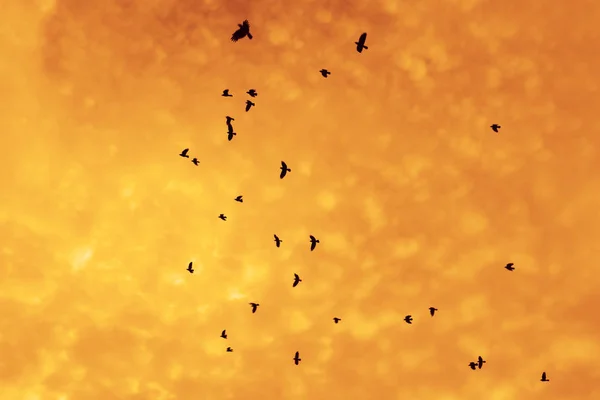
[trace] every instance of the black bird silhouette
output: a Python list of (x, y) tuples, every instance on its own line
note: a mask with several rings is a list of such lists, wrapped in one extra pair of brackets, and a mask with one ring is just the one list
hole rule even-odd
[(251, 305), (252, 309), (252, 313), (254, 313), (258, 310), (256, 309), (261, 305), (257, 303), (248, 303)]
[(321, 242), (312, 235), (310, 235), (310, 239), (311, 245), (310, 250), (312, 251), (316, 248), (316, 244)]
[(226, 339), (227, 339), (227, 337), (226, 330), (223, 330), (220, 337)]
[(179, 154), (180, 156), (185, 158), (189, 158), (188, 151), (189, 153), (189, 149), (187, 148), (185, 149)]
[(405, 322), (409, 324), (412, 324), (412, 320), (413, 320), (411, 315), (407, 315), (404, 319)]
[(242, 24), (238, 24), (238, 29), (232, 34), (231, 41), (236, 42), (241, 39), (247, 36), (249, 39), (253, 39), (253, 37), (250, 31), (250, 27), (249, 22), (248, 20), (243, 20)]
[(225, 97), (233, 97), (233, 95), (229, 93), (229, 89), (224, 89), (226, 90), (223, 90), (222, 96)]
[(235, 119), (229, 116), (226, 116), (226, 124), (229, 125), (230, 125), (232, 121), (235, 121)]
[(237, 196), (234, 200), (241, 203), (242, 201), (243, 203), (243, 197), (244, 196), (241, 195)]
[(251, 89), (246, 92), (249, 96), (253, 97), (253, 98), (257, 96), (257, 93), (255, 89)]
[(299, 365), (299, 363), (301, 360), (299, 357), (299, 353), (298, 350), (295, 354), (295, 357), (293, 359), (295, 363), (295, 365)]
[(546, 372), (543, 372), (540, 380), (543, 382), (548, 382), (551, 380), (547, 379), (547, 377)]
[(478, 356), (478, 368), (480, 369), (482, 368), (484, 363), (486, 363), (486, 361), (480, 356)]
[(500, 128), (501, 128), (501, 126), (497, 124), (494, 124), (490, 126), (494, 132), (498, 133)]
[(278, 247), (278, 249), (283, 241), (275, 234), (274, 236), (274, 240), (276, 244), (276, 247)]
[(223, 214), (221, 214), (217, 217), (224, 221), (226, 221), (227, 217)]
[(355, 42), (357, 51), (360, 53), (364, 50), (362, 49), (368, 49), (368, 48), (365, 44), (367, 34), (366, 32), (361, 34), (357, 42)]
[(199, 160), (197, 158), (193, 158), (192, 161), (193, 164), (197, 166), (199, 165)]
[(255, 106), (255, 103), (251, 102), (253, 101), (247, 100), (246, 99), (246, 104), (245, 111), (248, 112), (251, 108), (251, 107)]
[(341, 321), (341, 318), (334, 317), (333, 320), (335, 324), (336, 324)]
[(229, 352), (233, 352), (233, 349), (231, 347), (227, 347), (226, 351)]
[(194, 269), (192, 268), (193, 264), (193, 262), (190, 262), (188, 265), (188, 266), (186, 270), (191, 273), (194, 273)]
[(234, 138), (233, 137), (237, 135), (238, 134), (232, 131), (228, 131), (227, 135), (228, 141), (230, 141)]
[(299, 276), (295, 273), (294, 274), (294, 278), (293, 287), (295, 287), (299, 284), (298, 283), (302, 282), (302, 281)]
[(509, 263), (505, 266), (505, 270), (506, 269), (510, 271), (514, 271), (516, 269), (512, 266), (514, 265), (513, 263)]
[(436, 311), (438, 311), (437, 308), (431, 307), (429, 308), (430, 314), (433, 317)]
[(326, 78), (332, 73), (326, 69), (322, 69), (319, 71), (324, 78)]
[(281, 161), (281, 168), (280, 166), (281, 171), (280, 175), (280, 179), (283, 179), (289, 171), (290, 173), (291, 171), (291, 170), (284, 161)]
[(473, 362), (471, 362), (468, 364), (469, 366), (472, 370), (476, 370), (477, 363)]

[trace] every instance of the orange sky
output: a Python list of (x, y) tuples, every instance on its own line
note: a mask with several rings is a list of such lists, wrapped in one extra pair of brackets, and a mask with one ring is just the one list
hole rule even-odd
[[(0, 167), (3, 173), (0, 195), (0, 399), (5, 400), (248, 400), (389, 400), (583, 400), (600, 398), (600, 348), (599, 295), (600, 183), (598, 93), (600, 4), (592, 1), (555, 2), (504, 0), (348, 1), (104, 0), (5, 0), (0, 17)], [(238, 22), (250, 19), (254, 39), (231, 43), (229, 39)], [(237, 136), (231, 143), (226, 140), (225, 114), (234, 116)], [(256, 107), (246, 114), (243, 109), (248, 88), (257, 89)], [(352, 43), (365, 31), (369, 49), (358, 55)], [(185, 147), (202, 161), (199, 167), (176, 155)], [(480, 354), (488, 361), (482, 370), (472, 371), (466, 365)], [(278, 178), (281, 159), (293, 170), (283, 181)], [(309, 233), (322, 240), (315, 252), (309, 252)], [(293, 273), (298, 273), (304, 281), (292, 290)], [(275, 232), (285, 241), (278, 250), (272, 241)], [(256, 314), (250, 314), (250, 300), (262, 304)], [(291, 359), (298, 349), (303, 362), (295, 367)], [(552, 382), (539, 383), (541, 371), (547, 371)], [(235, 94), (227, 100), (219, 95), (226, 87)], [(323, 67), (333, 72), (327, 80), (317, 72)], [(194, 261), (195, 275), (185, 272), (188, 261)], [(415, 317), (412, 326), (401, 321), (407, 313)], [(499, 135), (490, 130), (491, 123), (503, 125)], [(427, 313), (430, 305), (440, 310), (433, 319)], [(512, 273), (501, 268), (508, 262), (516, 263)], [(241, 193), (244, 204), (232, 201)], [(218, 337), (227, 328), (228, 340)]]

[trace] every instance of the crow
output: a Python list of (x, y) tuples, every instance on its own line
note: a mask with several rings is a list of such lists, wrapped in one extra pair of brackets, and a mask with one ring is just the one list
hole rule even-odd
[(185, 149), (179, 154), (180, 156), (185, 158), (189, 158), (188, 151), (189, 153), (189, 149), (187, 148)]
[(501, 126), (497, 124), (494, 124), (490, 126), (494, 132), (498, 133), (500, 128), (501, 128)]
[(361, 34), (358, 41), (354, 43), (358, 46), (356, 48), (359, 53), (360, 53), (364, 50), (362, 49), (368, 49), (368, 48), (365, 44), (367, 34), (366, 32)]
[(289, 171), (290, 173), (291, 171), (291, 170), (284, 161), (281, 161), (281, 168), (280, 166), (281, 171), (280, 175), (280, 179), (283, 179)]
[(194, 269), (192, 268), (193, 262), (190, 262), (188, 265), (188, 266), (186, 270), (191, 273), (194, 273)]
[(548, 382), (551, 380), (547, 379), (547, 377), (546, 372), (543, 372), (540, 380), (543, 382)]
[(197, 158), (193, 158), (192, 161), (193, 164), (197, 166), (199, 165), (199, 160)]
[(473, 362), (471, 362), (468, 364), (471, 369), (474, 370), (476, 369), (477, 363)]
[(238, 196), (234, 199), (234, 200), (241, 203), (243, 202), (243, 197), (244, 196), (240, 195)]
[(250, 27), (249, 22), (248, 20), (243, 20), (242, 24), (238, 24), (238, 28), (232, 35), (231, 40), (232, 42), (236, 42), (241, 39), (247, 36), (249, 39), (253, 39), (253, 37), (250, 31)]
[(412, 320), (413, 320), (411, 315), (407, 315), (404, 319), (405, 322), (409, 324), (412, 324)]
[(223, 90), (222, 96), (225, 97), (232, 97), (234, 96), (229, 93), (229, 89), (224, 89), (226, 90)]
[(478, 356), (478, 368), (480, 369), (482, 368), (484, 363), (486, 363), (486, 361), (480, 356)]
[(229, 352), (233, 352), (233, 349), (231, 347), (227, 347), (226, 351)]
[(254, 313), (258, 310), (256, 309), (261, 305), (257, 303), (248, 303), (251, 305), (252, 309), (252, 313)]
[(295, 273), (294, 274), (294, 278), (293, 287), (295, 287), (299, 284), (298, 283), (302, 282), (302, 281), (299, 276)]
[(317, 243), (319, 243), (321, 242), (312, 235), (310, 235), (310, 239), (311, 245), (310, 250), (313, 251), (316, 247)]
[(514, 265), (513, 263), (509, 263), (505, 266), (505, 270), (506, 269), (510, 271), (514, 271), (516, 269), (512, 266)]
[(334, 317), (333, 320), (335, 324), (336, 324), (341, 321), (341, 318)]
[(282, 242), (283, 242), (275, 233), (274, 238), (274, 239), (276, 246), (277, 247), (279, 248)]
[(247, 100), (246, 103), (245, 111), (248, 112), (251, 108), (251, 107), (255, 106), (255, 103), (251, 102), (253, 101)]
[(430, 314), (433, 317), (436, 311), (438, 311), (437, 308), (431, 307), (429, 308)]
[(249, 96), (253, 97), (253, 98), (257, 96), (257, 93), (255, 89), (251, 89), (246, 92)]
[(223, 214), (221, 214), (217, 217), (220, 219), (224, 221), (226, 221), (227, 217)]
[(226, 330), (223, 330), (220, 337), (226, 339), (227, 339), (227, 337)]
[(326, 78), (332, 73), (326, 69), (322, 69), (319, 71), (324, 78)]
[(293, 359), (295, 363), (295, 365), (299, 365), (299, 363), (301, 360), (299, 357), (299, 353), (298, 350), (295, 354), (295, 357)]

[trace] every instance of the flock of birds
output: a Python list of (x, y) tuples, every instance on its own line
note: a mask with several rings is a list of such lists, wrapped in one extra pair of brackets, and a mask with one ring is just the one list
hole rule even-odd
[[(233, 34), (231, 40), (235, 42), (246, 37), (253, 40), (248, 20), (244, 20)], [(357, 52), (362, 53), (363, 50), (368, 48), (365, 44), (368, 33), (362, 33), (356, 43), (355, 41)], [(231, 141), (236, 134), (233, 127), (232, 122), (235, 119), (226, 115), (226, 120), (228, 140)], [(471, 361), (468, 365), (472, 370), (481, 369), (487, 361), (479, 355), (477, 361)], [(280, 173), (280, 179), (283, 179), (291, 170), (285, 162), (281, 160)], [(314, 251), (317, 244), (321, 242), (314, 236), (310, 234), (310, 251)], [(292, 287), (297, 287), (302, 280), (295, 272)], [(296, 366), (301, 362), (300, 354), (297, 350), (293, 359)], [(253, 98), (257, 97), (258, 93), (255, 89), (249, 89), (246, 93)], [(274, 238), (275, 245), (279, 248), (283, 242), (275, 233)], [(247, 99), (245, 109), (247, 113), (255, 103)], [(256, 313), (260, 304), (251, 302), (251, 312)], [(187, 148), (180, 153), (180, 157), (189, 158), (189, 149)], [(319, 72), (326, 78), (332, 73), (326, 69), (321, 69)], [(493, 123), (490, 127), (494, 132), (498, 133), (501, 126)], [(229, 89), (224, 89), (222, 95), (224, 97), (233, 97)], [(513, 263), (508, 263), (504, 268), (511, 272), (515, 270)], [(412, 324), (413, 318), (411, 315), (406, 315), (404, 321), (408, 324)], [(188, 273), (194, 273), (193, 262), (189, 262), (187, 269)], [(436, 307), (430, 307), (429, 312), (432, 318), (438, 310)], [(543, 382), (548, 382), (547, 375), (544, 371), (539, 379)], [(234, 200), (241, 203), (243, 202), (243, 196), (239, 194)], [(226, 330), (223, 330), (220, 337), (224, 339), (228, 338)], [(342, 319), (338, 317), (333, 317), (333, 323), (338, 324)], [(226, 222), (227, 218), (224, 214), (220, 214), (218, 218)], [(199, 163), (197, 158), (191, 160), (197, 167)], [(226, 352), (233, 352), (232, 347), (227, 347)]]

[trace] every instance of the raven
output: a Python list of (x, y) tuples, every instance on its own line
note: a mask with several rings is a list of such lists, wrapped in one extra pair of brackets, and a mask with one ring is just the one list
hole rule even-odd
[(254, 38), (250, 32), (250, 28), (249, 21), (245, 20), (241, 23), (243, 24), (238, 24), (238, 28), (232, 35), (231, 40), (232, 42), (236, 42), (241, 39), (247, 36), (250, 40)]
[(361, 34), (358, 41), (354, 43), (358, 46), (356, 48), (359, 53), (360, 53), (364, 50), (362, 49), (368, 49), (368, 48), (365, 44), (367, 34), (366, 32)]

